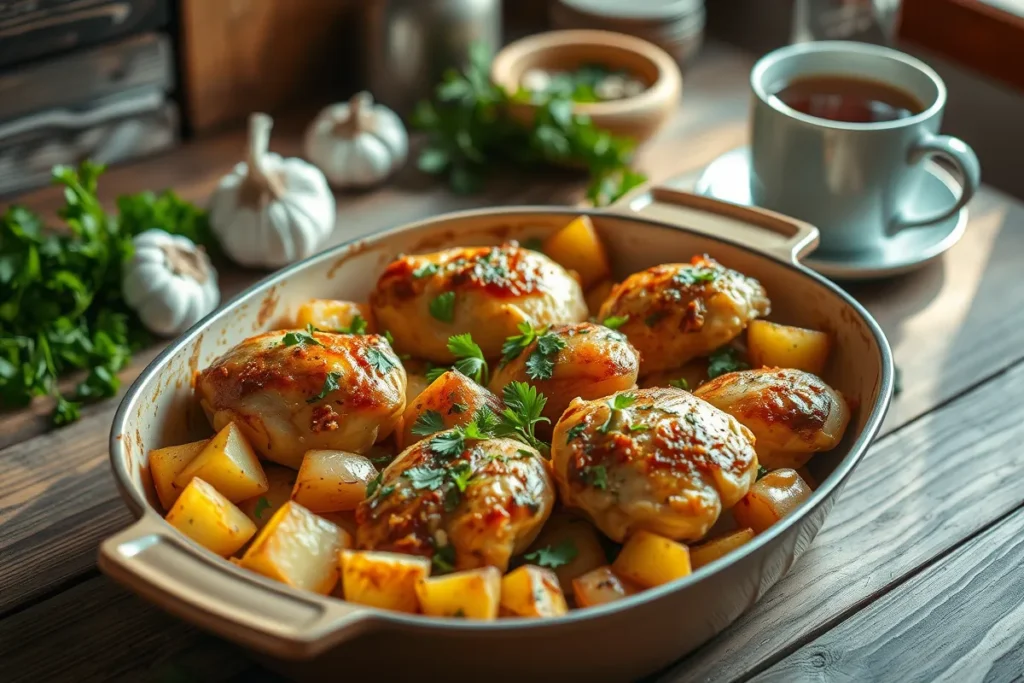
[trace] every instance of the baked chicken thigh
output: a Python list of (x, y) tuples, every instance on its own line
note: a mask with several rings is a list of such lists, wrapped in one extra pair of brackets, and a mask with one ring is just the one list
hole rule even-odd
[(509, 243), (498, 247), (455, 248), (424, 255), (402, 256), (390, 264), (379, 279), (371, 300), (378, 326), (393, 333), (397, 351), (439, 363), (451, 363), (455, 358), (447, 347), (449, 336), (469, 332), (488, 359), (497, 359), (506, 337), (516, 334), (517, 325), (528, 321), (540, 326), (556, 322), (574, 322), (586, 319), (588, 311), (579, 283), (562, 267), (542, 254)]
[(202, 407), (216, 430), (234, 421), (257, 452), (265, 458), (297, 469), (307, 449), (341, 450), (362, 453), (394, 431), (405, 407), (406, 373), (388, 342), (382, 336), (276, 331), (255, 336), (241, 342), (200, 374), (195, 387)]
[(590, 401), (574, 400), (554, 429), (551, 449), (554, 472), (563, 504), (583, 510), (610, 539), (620, 542), (641, 529), (686, 542), (702, 538), (716, 522), (722, 510), (732, 507), (745, 495), (756, 478), (758, 462), (752, 433), (734, 418), (679, 388), (652, 388), (618, 393), (605, 399)]
[(770, 313), (770, 303), (764, 288), (757, 280), (725, 267), (707, 256), (697, 256), (688, 264), (664, 264), (633, 274), (615, 287), (600, 308), (598, 319), (629, 316), (619, 328), (641, 354), (640, 375), (680, 367), (697, 357), (706, 355), (738, 336), (752, 320)]

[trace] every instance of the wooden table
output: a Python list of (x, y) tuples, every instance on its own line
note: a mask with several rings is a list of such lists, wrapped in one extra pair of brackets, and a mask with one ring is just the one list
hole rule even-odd
[[(826, 680), (1021, 681), (1024, 667), (1024, 353), (1024, 204), (984, 188), (972, 203), (968, 234), (940, 262), (909, 276), (852, 290), (886, 329), (903, 381), (879, 440), (856, 471), (815, 542), (787, 576), (729, 630), (654, 679), (668, 681)], [(6, 681), (276, 681), (239, 650), (159, 612), (97, 573), (94, 564), (97, 542), (131, 522), (108, 470), (106, 440), (116, 400), (87, 407), (80, 422), (55, 432), (46, 428), (46, 405), (0, 416), (0, 678)], [(641, 156), (641, 164), (657, 181), (695, 171), (746, 138), (748, 55), (713, 44), (687, 77), (680, 116)], [(485, 195), (459, 198), (411, 173), (372, 194), (341, 196), (336, 241), (452, 209), (495, 204), (572, 202), (580, 197), (580, 181), (556, 174), (548, 178), (505, 178), (492, 184)], [(200, 202), (239, 155), (243, 136), (233, 133), (191, 145), (166, 156), (111, 171), (102, 183), (105, 198), (146, 188), (175, 187), (186, 197)], [(222, 276), (226, 295), (236, 292), (261, 274), (231, 270)], [(31, 207), (52, 212), (60, 197), (50, 189), (24, 198)], [(275, 136), (275, 147), (296, 154), (299, 140), (295, 130)], [(155, 355), (156, 349), (140, 354), (125, 376), (127, 382)]]

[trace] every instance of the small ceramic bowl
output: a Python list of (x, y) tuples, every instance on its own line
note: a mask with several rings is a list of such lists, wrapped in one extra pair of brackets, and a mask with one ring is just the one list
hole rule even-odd
[[(598, 64), (611, 70), (623, 70), (644, 82), (647, 88), (638, 95), (617, 100), (592, 103), (575, 103), (574, 113), (588, 115), (598, 127), (617, 135), (629, 137), (641, 143), (651, 137), (668, 119), (678, 105), (682, 89), (682, 76), (676, 63), (668, 53), (651, 43), (635, 37), (607, 31), (587, 30), (566, 30), (538, 34), (511, 43), (498, 53), (491, 66), (491, 79), (510, 93), (518, 90), (524, 73), (532, 69), (571, 71), (587, 64)], [(529, 103), (518, 103), (511, 106), (510, 115), (529, 126), (534, 119), (536, 106)]]

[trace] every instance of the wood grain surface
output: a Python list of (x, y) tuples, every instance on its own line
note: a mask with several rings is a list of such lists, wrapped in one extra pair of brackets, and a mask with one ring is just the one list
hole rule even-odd
[[(904, 388), (894, 402), (881, 439), (857, 469), (816, 541), (787, 577), (733, 627), (660, 677), (671, 681), (744, 681), (755, 675), (812, 670), (820, 652), (836, 652), (845, 639), (826, 640), (848, 627), (852, 656), (894, 662), (911, 652), (899, 644), (898, 633), (915, 642), (933, 621), (922, 611), (935, 602), (923, 580), (941, 582), (945, 565), (1019, 515), (1024, 496), (1019, 476), (1024, 458), (1024, 281), (1020, 276), (1020, 255), (1024, 253), (1024, 205), (986, 188), (972, 202), (967, 235), (943, 260), (917, 273), (883, 283), (849, 288), (878, 318), (892, 343)], [(274, 676), (252, 668), (242, 652), (203, 635), (125, 592), (94, 570), (96, 545), (131, 519), (110, 476), (106, 443), (115, 400), (88, 407), (80, 422), (55, 432), (46, 427), (44, 402), (24, 411), (0, 415), (0, 672), (16, 672), (14, 680), (99, 681), (274, 681)], [(746, 139), (746, 77), (752, 58), (714, 44), (686, 77), (680, 115), (638, 156), (642, 168), (658, 181), (693, 172)], [(340, 195), (338, 222), (332, 244), (449, 210), (501, 204), (571, 204), (582, 196), (581, 178), (561, 172), (495, 178), (483, 195), (460, 196), (410, 170), (374, 192)], [(165, 156), (112, 170), (100, 185), (107, 203), (119, 194), (172, 186), (187, 198), (200, 202), (241, 155), (243, 135), (236, 130), (191, 144)], [(947, 603), (961, 606), (974, 634), (962, 634), (966, 654), (981, 663), (968, 673), (987, 671), (993, 681), (1018, 660), (1019, 644), (998, 638), (999, 628), (1015, 625), (1021, 607), (1004, 590), (1005, 616), (992, 607), (999, 596)], [(999, 577), (1000, 563), (1020, 562), (1008, 547), (1004, 560), (985, 544), (975, 551), (977, 571), (965, 566), (950, 573), (950, 592), (988, 591), (970, 576)], [(285, 154), (296, 154), (303, 117), (281, 120), (271, 146)], [(223, 267), (221, 281), (229, 295), (264, 274)], [(49, 215), (61, 200), (55, 189), (27, 195), (23, 202)], [(158, 351), (158, 346), (139, 355), (123, 376), (126, 385)], [(851, 669), (825, 662), (831, 679), (858, 680)], [(923, 616), (902, 626), (908, 613), (885, 605), (910, 605)], [(964, 671), (944, 656), (937, 673)], [(887, 646), (879, 634), (889, 631), (895, 641)]]

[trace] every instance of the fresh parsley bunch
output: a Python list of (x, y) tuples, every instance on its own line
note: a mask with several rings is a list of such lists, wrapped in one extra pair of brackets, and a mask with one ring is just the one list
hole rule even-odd
[[(97, 181), (105, 166), (85, 161), (77, 169), (61, 166), (53, 169), (54, 182), (64, 188), (65, 206), (58, 212), (66, 230), (46, 230), (40, 217), (20, 206), (11, 206), (0, 218), (0, 407), (5, 409), (26, 406), (36, 396), (50, 395), (56, 400), (51, 419), (56, 426), (67, 424), (79, 418), (79, 403), (114, 396), (120, 387), (117, 373), (127, 365), (133, 353), (147, 342), (149, 336), (121, 296), (122, 267), (132, 253), (132, 237), (150, 228), (160, 228), (172, 234), (183, 234), (211, 249), (216, 247), (204, 212), (167, 191), (163, 194), (143, 193), (119, 198), (120, 216), (107, 215), (96, 196)], [(74, 370), (89, 371), (68, 396), (61, 393), (57, 379)]]
[[(635, 143), (630, 139), (617, 137), (595, 126), (588, 116), (574, 115), (571, 93), (558, 91), (552, 93), (508, 92), (490, 80), (489, 71), (491, 58), (487, 46), (477, 44), (472, 47), (468, 64), (462, 71), (450, 70), (436, 89), (435, 100), (420, 102), (413, 116), (413, 125), (429, 134), (429, 142), (419, 155), (418, 166), (423, 172), (447, 175), (452, 188), (457, 192), (470, 193), (480, 189), (487, 170), (498, 163), (531, 166), (548, 164), (586, 168), (591, 178), (586, 197), (596, 205), (611, 203), (646, 180), (646, 176), (629, 168)], [(530, 101), (538, 107), (533, 126), (526, 126), (512, 119), (507, 112), (510, 104)]]

